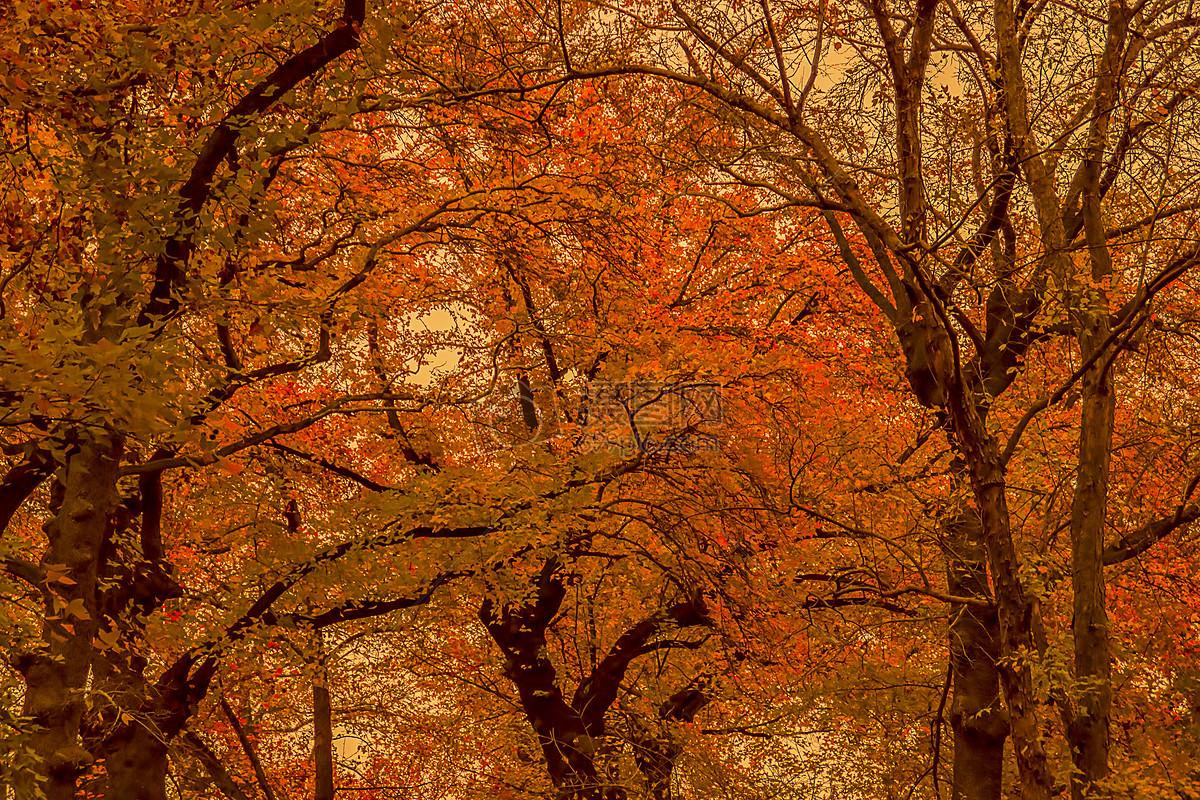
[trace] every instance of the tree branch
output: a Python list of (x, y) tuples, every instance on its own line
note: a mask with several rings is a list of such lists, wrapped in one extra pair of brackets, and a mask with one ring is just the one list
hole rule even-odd
[(187, 180), (180, 189), (176, 218), (177, 228), (165, 241), (162, 253), (157, 259), (153, 284), (149, 298), (139, 316), (139, 326), (169, 318), (178, 312), (179, 300), (177, 293), (186, 278), (185, 269), (195, 247), (198, 216), (212, 195), (214, 178), (219, 167), (232, 153), (245, 127), (301, 82), (314, 76), (335, 59), (359, 46), (362, 25), (366, 14), (365, 0), (346, 0), (341, 21), (314, 44), (289, 58), (247, 93), (226, 115), (211, 133), (201, 149)]

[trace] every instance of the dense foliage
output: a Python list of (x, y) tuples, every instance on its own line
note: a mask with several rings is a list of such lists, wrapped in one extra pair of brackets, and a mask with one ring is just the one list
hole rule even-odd
[(0, 797), (118, 800), (796, 798), (1200, 797), (1200, 575), (1196, 563), (1200, 217), (1200, 15), (1184, 0), (831, 2), (289, 0), (284, 3), (17, 0), (0, 8), (0, 526)]

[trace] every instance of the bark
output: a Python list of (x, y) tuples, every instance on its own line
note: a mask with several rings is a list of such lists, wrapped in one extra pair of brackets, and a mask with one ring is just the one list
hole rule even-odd
[[(954, 738), (952, 800), (1001, 800), (1005, 744), (1008, 736), (1008, 720), (1000, 698), (999, 670), (996, 663), (998, 652), (998, 621), (995, 608), (958, 603), (953, 607), (949, 633), (951, 683), (953, 694), (950, 717)], [(948, 589), (952, 595), (990, 600), (980, 518), (970, 509), (945, 525)]]
[(1003, 473), (995, 442), (989, 438), (982, 441), (972, 465), (972, 484), (980, 514), (989, 566), (992, 573), (998, 614), (1000, 654), (1006, 661), (1000, 670), (1000, 682), (1009, 713), (1010, 728), (1021, 782), (1021, 797), (1027, 800), (1044, 800), (1054, 794), (1054, 778), (1043, 746), (1030, 660), (1036, 652), (1033, 640), (1033, 607), (1031, 599), (1019, 577), (1019, 562), (1013, 541)]
[[(188, 705), (175, 695), (157, 695), (146, 681), (145, 621), (168, 600), (180, 596), (182, 589), (173, 577), (173, 568), (166, 560), (161, 536), (162, 500), (161, 472), (141, 476), (136, 497), (122, 503), (115, 518), (114, 534), (102, 550), (100, 572), (107, 588), (99, 595), (100, 628), (118, 637), (115, 647), (97, 647), (91, 682), (93, 708), (84, 721), (82, 733), (86, 748), (105, 763), (104, 771), (84, 787), (91, 795), (138, 800), (165, 800), (168, 747), (172, 719), (187, 719), (171, 711)], [(135, 515), (141, 514), (136, 537), (132, 535)]]
[[(605, 736), (605, 716), (616, 701), (627, 670), (635, 659), (647, 653), (653, 647), (652, 640), (668, 626), (679, 628), (712, 625), (705, 602), (701, 596), (697, 595), (689, 599), (678, 602), (661, 612), (652, 615), (630, 627), (619, 637), (605, 656), (579, 685), (570, 703), (581, 717), (590, 736), (597, 739)], [(691, 645), (681, 642), (670, 644), (682, 647)]]
[(105, 742), (105, 753), (106, 776), (100, 797), (125, 800), (167, 800), (166, 776), (168, 769), (168, 748), (162, 737), (149, 729), (143, 724), (126, 727), (119, 738)]
[[(1080, 695), (1067, 731), (1074, 765), (1070, 789), (1074, 800), (1095, 796), (1108, 771), (1111, 697), (1111, 654), (1104, 571), (1104, 536), (1116, 397), (1109, 376), (1110, 359), (1099, 357), (1083, 379), (1077, 480), (1073, 497), (1071, 521), (1074, 667)], [(1078, 172), (1084, 233), (1091, 266), (1091, 280), (1087, 288), (1073, 287), (1068, 299), (1076, 321), (1081, 356), (1086, 360), (1098, 354), (1110, 332), (1107, 284), (1113, 269), (1101, 207), (1101, 176), (1111, 114), (1118, 94), (1127, 34), (1127, 11), (1119, 1), (1110, 4), (1105, 46), (1098, 64), (1093, 103), (1097, 111), (1089, 126), (1087, 153)]]
[[(1080, 698), (1067, 730), (1075, 769), (1070, 786), (1074, 800), (1096, 795), (1096, 785), (1107, 776), (1111, 698), (1111, 647), (1106, 605), (1104, 536), (1116, 397), (1110, 380), (1108, 359), (1101, 357), (1084, 377), (1081, 390), (1083, 399), (1080, 425), (1077, 479), (1072, 502), (1071, 524), (1073, 611), (1072, 629), (1075, 673)], [(1110, 333), (1105, 295), (1097, 290), (1086, 307), (1078, 310), (1080, 350), (1085, 359), (1094, 355)], [(1093, 274), (1098, 281), (1106, 278), (1110, 269), (1108, 252), (1102, 241), (1092, 247)], [(1085, 225), (1089, 241), (1094, 243), (1097, 212), (1095, 194), (1088, 192), (1084, 200)]]
[[(184, 730), (199, 704), (206, 696), (218, 665), (210, 653), (220, 642), (236, 641), (256, 622), (278, 623), (269, 606), (283, 593), (277, 584), (264, 590), (263, 597), (272, 598), (265, 605), (262, 600), (229, 627), (222, 636), (199, 646), (182, 656), (151, 685), (147, 685), (142, 676), (144, 661), (123, 672), (111, 669), (107, 690), (130, 699), (123, 706), (137, 709), (129, 719), (104, 719), (93, 750), (108, 763), (107, 775), (86, 788), (96, 797), (158, 800), (166, 795), (164, 784), (171, 744)], [(429, 603), (435, 590), (461, 573), (444, 573), (432, 582), (426, 591), (416, 596), (379, 601), (354, 600), (319, 613), (288, 615), (291, 625), (310, 625), (317, 629), (352, 620), (376, 617)], [(234, 715), (230, 723), (240, 731), (239, 740), (254, 764), (257, 758), (250, 741)], [(257, 768), (256, 775), (261, 783), (266, 781), (266, 774)], [(234, 713), (222, 700), (227, 716)], [(332, 782), (332, 757), (330, 753), (329, 772)], [(317, 707), (315, 717), (321, 717), (323, 712)], [(320, 702), (314, 691), (314, 702)], [(331, 721), (328, 727), (331, 742)]]
[(332, 711), (331, 698), (328, 686), (328, 674), (321, 634), (319, 630), (316, 635), (317, 649), (317, 672), (312, 685), (314, 736), (313, 750), (315, 765), (315, 800), (334, 800), (334, 778)]
[[(1008, 383), (991, 378), (1007, 344), (1025, 343), (1019, 320), (1029, 315), (1012, 304), (1021, 299), (1014, 295), (994, 297), (1000, 307), (989, 308), (989, 340), (951, 306), (952, 286), (939, 286), (904, 245), (898, 246), (885, 237), (889, 248), (905, 267), (905, 293), (896, 296), (894, 324), (907, 359), (907, 377), (919, 401), (944, 414), (956, 448), (967, 466), (980, 524), (981, 539), (995, 588), (997, 637), (993, 640), (1002, 665), (997, 674), (1009, 714), (1009, 724), (1021, 781), (1021, 796), (1030, 800), (1050, 797), (1055, 782), (1042, 743), (1031, 669), (1033, 604), (1019, 577), (1019, 561), (1013, 539), (1004, 478), (1004, 462), (998, 443), (984, 422), (989, 403), (985, 385), (998, 394)], [(1006, 143), (1019, 157), (1035, 199), (1050, 271), (1061, 273), (1066, 264), (1061, 206), (1028, 124), (1026, 91), (1011, 0), (995, 0), (994, 12), (998, 51), (1000, 98), (1004, 106), (1007, 135)], [(908, 86), (919, 87), (924, 67), (922, 60), (922, 27), (930, 25), (937, 6), (929, 0), (917, 4), (912, 30), (913, 43), (905, 61), (882, 5), (872, 6), (896, 87), (902, 240), (919, 245), (923, 223), (921, 200), (915, 194), (920, 186), (920, 150), (907, 140), (920, 135), (907, 130), (920, 98), (909, 95)], [(998, 186), (990, 215), (972, 245), (979, 249), (991, 241), (1007, 217), (1007, 183)], [(962, 329), (976, 344), (977, 358), (965, 364), (955, 327)], [(834, 183), (844, 200), (857, 211), (862, 197)], [(869, 214), (856, 217), (860, 228), (875, 227)], [(814, 154), (828, 172), (823, 152), (814, 146)], [(1003, 332), (995, 323), (1009, 321)]]
[(1036, 650), (1033, 637), (1033, 602), (1019, 575), (1020, 564), (1013, 537), (1007, 500), (1004, 463), (997, 440), (988, 430), (983, 417), (987, 410), (981, 393), (967, 384), (950, 337), (951, 325), (941, 308), (928, 300), (919, 310), (924, 314), (939, 314), (942, 329), (929, 339), (930, 359), (943, 386), (949, 422), (956, 447), (967, 468), (979, 518), (988, 567), (992, 577), (999, 632), (998, 645), (1000, 684), (1009, 715), (1009, 726), (1021, 783), (1020, 796), (1026, 800), (1044, 800), (1054, 794), (1055, 780), (1042, 742), (1037, 699), (1034, 689), (1031, 660)]
[(906, 49), (902, 43), (881, 0), (873, 0), (871, 7), (887, 56), (893, 84), (896, 119), (896, 145), (898, 173), (901, 177), (900, 197), (901, 229), (905, 242), (922, 242), (926, 235), (925, 193), (922, 167), (920, 120), (921, 97), (931, 50), (938, 0), (918, 0), (913, 21), (911, 39)]
[(123, 707), (131, 709), (124, 717), (115, 717), (111, 708), (101, 713), (92, 748), (107, 766), (103, 776), (86, 788), (91, 796), (110, 799), (163, 800), (168, 796), (165, 781), (169, 763), (170, 745), (182, 731), (205, 693), (215, 669), (215, 662), (207, 661), (197, 665), (188, 656), (179, 661), (151, 686), (144, 678), (145, 660), (123, 665), (105, 677), (105, 690), (120, 700)]
[[(201, 701), (205, 698), (218, 665), (212, 651), (241, 638), (257, 623), (276, 624), (280, 620), (272, 610), (273, 604), (316, 565), (335, 559), (356, 549), (344, 543), (317, 554), (312, 561), (295, 567), (295, 572), (263, 590), (258, 600), (218, 637), (201, 644), (178, 658), (151, 686), (143, 680), (144, 660), (123, 672), (109, 668), (109, 689), (130, 698), (123, 706), (136, 709), (130, 718), (104, 718), (94, 738), (100, 741), (93, 747), (109, 766), (106, 776), (87, 787), (93, 796), (108, 798), (138, 797), (132, 788), (146, 783), (147, 797), (159, 798), (165, 790), (162, 779), (167, 771), (170, 744), (182, 733)], [(287, 615), (291, 625), (310, 625), (318, 629), (352, 620), (370, 618), (423, 605), (431, 601), (434, 591), (462, 573), (444, 573), (431, 582), (427, 590), (416, 596), (377, 601), (353, 600), (320, 613)], [(424, 529), (416, 535), (439, 535), (434, 529)], [(243, 747), (249, 746), (249, 740), (244, 738)]]
[(546, 650), (546, 633), (567, 592), (558, 574), (558, 560), (548, 560), (535, 581), (533, 598), (523, 603), (499, 603), (493, 598), (483, 600), (479, 617), (505, 656), (505, 674), (516, 687), (525, 716), (538, 737), (557, 800), (625, 800), (628, 791), (603, 775), (599, 765), (613, 743), (606, 727), (606, 718), (616, 701), (629, 666), (640, 656), (663, 648), (699, 646), (700, 641), (690, 642), (659, 638), (667, 630), (711, 625), (703, 598), (698, 595), (680, 601), (645, 618), (624, 631), (587, 677), (582, 678), (569, 703), (558, 685), (556, 671)]
[[(1067, 730), (1074, 766), (1070, 790), (1074, 800), (1097, 796), (1097, 786), (1108, 774), (1111, 693), (1111, 646), (1106, 604), (1104, 535), (1116, 399), (1109, 373), (1109, 360), (1101, 356), (1083, 378), (1081, 392), (1083, 397), (1079, 438), (1078, 471), (1072, 503), (1071, 521), (1074, 664), (1080, 699)], [(1097, 288), (1087, 293), (1077, 313), (1081, 356), (1086, 359), (1095, 355), (1110, 333), (1106, 291), (1101, 288), (1111, 272), (1110, 254), (1104, 241), (1099, 211), (1099, 198), (1093, 187), (1085, 192), (1083, 204), (1085, 230), (1091, 256), (1093, 280)]]
[[(988, 400), (982, 385), (990, 371), (986, 359), (1021, 339), (1018, 328), (1006, 331), (1000, 342), (985, 342), (977, 363), (963, 365), (944, 298), (950, 294), (923, 274), (921, 265), (902, 255), (910, 282), (907, 301), (897, 297), (897, 308), (907, 313), (894, 321), (907, 359), (907, 376), (918, 399), (927, 406), (944, 409), (958, 450), (967, 465), (979, 517), (980, 538), (995, 585), (996, 625), (990, 632), (988, 618), (973, 618), (974, 609), (959, 614), (951, 633), (968, 637), (954, 644), (982, 658), (982, 665), (969, 664), (952, 652), (952, 669), (957, 666), (955, 702), (961, 712), (955, 727), (956, 744), (963, 744), (962, 763), (955, 763), (956, 791), (977, 791), (979, 797), (998, 797), (1001, 772), (991, 758), (1004, 754), (1003, 718), (984, 710), (996, 708), (987, 663), (995, 665), (997, 655), (1011, 660), (995, 674), (1006, 702), (1024, 799), (1041, 800), (1052, 794), (1053, 777), (1042, 743), (1029, 657), (1033, 653), (1032, 630), (1033, 606), (1018, 575), (1019, 562), (1013, 540), (1004, 482), (1004, 466), (997, 443), (984, 424)], [(905, 65), (893, 50), (886, 20), (878, 22), (892, 66), (896, 95), (901, 185), (902, 227), (906, 241), (921, 242), (924, 227), (920, 191), (919, 129), (907, 130), (915, 124), (928, 46), (927, 32), (936, 11), (936, 0), (926, 0), (917, 4), (911, 53)], [(1025, 93), (1010, 4), (997, 0), (996, 24), (1006, 87), (1010, 81), (1014, 90), (1005, 94), (1013, 145), (1022, 156), (1032, 151), (1025, 110)], [(993, 212), (974, 243), (977, 248), (991, 241), (1007, 213), (1007, 187), (999, 186)], [(1050, 185), (1037, 155), (1025, 170), (1035, 190)], [(1061, 252), (1062, 223), (1057, 213), (1047, 223), (1051, 253)], [(978, 587), (981, 571), (969, 561), (959, 565), (958, 579)], [(977, 728), (968, 724), (967, 710), (972, 705), (984, 713)], [(991, 390), (1000, 391), (1008, 384), (1001, 382)], [(886, 17), (877, 9), (877, 21)]]
[(557, 682), (556, 670), (549, 658), (546, 643), (546, 630), (561, 606), (567, 590), (556, 573), (558, 563), (553, 560), (547, 562), (536, 579), (533, 598), (522, 604), (500, 603), (489, 597), (481, 605), (479, 617), (505, 657), (505, 674), (516, 688), (522, 708), (537, 736), (558, 800), (608, 800), (624, 797), (623, 793), (605, 791), (599, 780), (593, 757), (598, 745), (588, 733), (581, 715), (566, 702)]
[[(116, 486), (123, 443), (120, 434), (77, 429), (52, 494), (54, 517), (44, 526), (49, 545), (41, 569), (62, 579), (46, 581), (43, 587), (44, 615), (43, 646), (16, 659), (26, 687), (24, 713), (33, 719), (32, 749), (44, 762), (46, 800), (67, 800), (76, 796), (80, 775), (100, 756), (106, 761), (105, 775), (93, 791), (101, 797), (159, 800), (166, 796), (167, 742), (180, 732), (192, 708), (196, 688), (186, 674), (163, 694), (147, 692), (142, 673), (146, 665), (130, 656), (99, 658), (93, 642), (102, 622), (118, 633), (126, 644), (136, 640), (141, 626), (136, 620), (178, 588), (159, 562), (163, 556), (158, 525), (161, 498), (145, 490), (156, 489), (156, 474), (142, 484), (151, 513), (142, 528), (143, 558), (131, 560), (116, 552), (112, 534), (119, 503)], [(137, 320), (142, 325), (174, 316), (180, 309), (179, 295), (197, 236), (195, 221), (210, 197), (218, 168), (233, 152), (247, 122), (265, 112), (292, 89), (359, 44), (366, 0), (346, 0), (342, 19), (316, 43), (290, 57), (240, 99), (204, 143), (186, 183), (178, 190), (178, 229), (166, 236), (150, 295)], [(84, 726), (85, 694), (102, 686), (134, 699), (135, 719), (118, 723), (103, 716), (90, 732)], [(5, 477), (15, 489), (0, 506), (4, 521), (37, 484), (43, 465), (32, 461)], [(122, 331), (86, 329), (85, 343), (117, 338)], [(117, 588), (107, 595), (98, 588), (99, 578), (116, 579)], [(110, 558), (115, 572), (103, 573)]]
[(232, 727), (246, 757), (250, 764), (260, 789), (267, 800), (279, 800), (267, 775), (253, 742), (243, 726), (237, 714), (224, 698), (220, 698), (220, 706), (227, 720)]
[(41, 562), (42, 570), (64, 575), (66, 579), (43, 584), (44, 618), (41, 647), (19, 658), (17, 666), (25, 681), (26, 694), (23, 713), (33, 719), (32, 748), (44, 762), (46, 800), (67, 800), (74, 798), (77, 778), (96, 757), (81, 745), (80, 734), (86, 688), (94, 655), (92, 643), (100, 613), (98, 599), (98, 575), (101, 552), (109, 533), (118, 502), (116, 487), (122, 439), (108, 432), (78, 433), (78, 440), (57, 477), (54, 493), (55, 516), (44, 526), (49, 546)]
[[(1019, 561), (1012, 535), (1004, 477), (1004, 463), (995, 436), (988, 431), (985, 421), (991, 397), (984, 388), (991, 361), (1005, 347), (1024, 348), (1027, 328), (1020, 321), (1007, 325), (1007, 335), (997, 337), (978, 359), (965, 368), (949, 332), (953, 329), (931, 283), (913, 266), (913, 276), (921, 285), (910, 288), (910, 318), (896, 321), (897, 332), (908, 363), (907, 377), (918, 399), (944, 416), (944, 424), (964, 464), (963, 471), (970, 482), (978, 516), (978, 542), (986, 559), (982, 587), (986, 590), (986, 574), (990, 572), (994, 585), (995, 620), (958, 614), (954, 635), (977, 635), (973, 644), (994, 648), (991, 658), (1008, 713), (1007, 735), (1012, 739), (1021, 781), (1021, 797), (1031, 800), (1049, 798), (1054, 790), (1054, 777), (1041, 741), (1041, 729), (1030, 661), (1035, 650), (1033, 638), (1033, 603), (1019, 576)], [(972, 673), (976, 665), (965, 663), (952, 652), (952, 672), (956, 661), (964, 674), (951, 677), (970, 699), (963, 698), (964, 707), (988, 708), (983, 699), (985, 675)], [(982, 741), (963, 727), (963, 767), (955, 766), (955, 775), (978, 775), (975, 748), (995, 747), (995, 742)], [(981, 575), (968, 563), (948, 566), (961, 571), (961, 580), (978, 583)], [(976, 791), (994, 791), (995, 772), (984, 772)], [(1000, 738), (998, 752), (1003, 753), (1004, 738), (998, 729), (991, 732)], [(974, 627), (992, 625), (991, 635)], [(998, 382), (994, 387), (1002, 392), (1008, 382)], [(952, 648), (968, 644), (952, 640)]]
[(1072, 781), (1072, 797), (1076, 800), (1093, 796), (1096, 784), (1108, 774), (1109, 724), (1111, 701), (1111, 659), (1104, 573), (1103, 539), (1115, 401), (1105, 372), (1101, 367), (1085, 378), (1079, 453), (1079, 468), (1071, 519), (1073, 612), (1072, 628), (1076, 679), (1079, 685), (1079, 699), (1068, 732), (1075, 769)]
[(27, 458), (10, 469), (0, 480), (0, 531), (5, 531), (13, 515), (29, 496), (52, 472), (53, 462), (47, 455), (39, 451), (34, 451)]
[(1134, 558), (1150, 549), (1173, 532), (1190, 524), (1200, 518), (1200, 506), (1190, 502), (1186, 499), (1171, 516), (1152, 521), (1132, 531), (1122, 534), (1117, 540), (1106, 545), (1103, 550), (1103, 557), (1105, 566), (1117, 565)]

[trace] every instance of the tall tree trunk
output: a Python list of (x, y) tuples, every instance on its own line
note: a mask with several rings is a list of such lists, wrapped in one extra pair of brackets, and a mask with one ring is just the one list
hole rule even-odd
[(105, 753), (106, 775), (102, 785), (97, 788), (97, 796), (110, 800), (167, 800), (166, 777), (169, 765), (168, 748), (162, 737), (143, 725), (125, 726), (118, 740), (106, 742)]
[[(1073, 800), (1094, 796), (1096, 784), (1107, 776), (1109, 756), (1109, 724), (1111, 701), (1111, 661), (1109, 623), (1107, 615), (1103, 549), (1115, 400), (1105, 363), (1103, 358), (1084, 378), (1077, 479), (1073, 501), (1071, 522), (1074, 664), (1080, 697), (1067, 731), (1075, 769), (1071, 783)], [(1102, 314), (1093, 314), (1087, 330), (1080, 337), (1084, 358), (1107, 336), (1108, 325)]]
[[(998, 800), (1002, 797), (1004, 752), (1008, 731), (1007, 715), (1001, 703), (999, 673), (996, 663), (998, 652), (998, 621), (995, 608), (966, 604), (953, 606), (949, 634), (949, 658), (953, 698), (950, 719), (954, 736), (952, 800)], [(980, 520), (972, 508), (945, 524), (948, 588), (951, 594), (991, 602)]]
[[(98, 592), (98, 629), (117, 639), (114, 646), (100, 646), (93, 661), (89, 693), (92, 701), (81, 730), (84, 747), (95, 757), (104, 761), (105, 769), (82, 787), (89, 796), (138, 800), (165, 800), (169, 745), (195, 705), (177, 691), (163, 691), (147, 683), (145, 621), (168, 600), (180, 596), (183, 591), (173, 577), (173, 568), (166, 560), (161, 535), (162, 496), (161, 473), (142, 475), (137, 496), (122, 502), (113, 518), (111, 539), (102, 550), (98, 573), (105, 588)], [(139, 535), (131, 536), (137, 513), (141, 515)]]
[(1121, 1), (1109, 4), (1105, 46), (1098, 63), (1093, 102), (1097, 112), (1089, 126), (1086, 156), (1079, 171), (1080, 209), (1090, 265), (1090, 280), (1081, 286), (1073, 285), (1068, 298), (1077, 326), (1081, 355), (1085, 360), (1098, 356), (1083, 378), (1078, 468), (1071, 518), (1074, 665), (1081, 696), (1067, 730), (1075, 769), (1070, 783), (1073, 800), (1097, 796), (1097, 784), (1108, 775), (1111, 692), (1111, 659), (1104, 575), (1104, 537), (1115, 406), (1115, 397), (1109, 374), (1111, 359), (1102, 352), (1110, 333), (1108, 285), (1113, 271), (1102, 209), (1101, 176), (1113, 107), (1119, 95), (1126, 49), (1129, 11)]
[(1021, 783), (1021, 797), (1027, 800), (1045, 800), (1053, 794), (1054, 780), (1042, 740), (1029, 656), (1035, 652), (1032, 630), (1033, 620), (1032, 602), (1019, 577), (1017, 553), (1013, 544), (1002, 473), (997, 464), (985, 462), (973, 482), (979, 504), (989, 562), (993, 576), (999, 625), (999, 651), (1002, 658), (1018, 659), (1000, 668), (1000, 682), (1009, 713), (1010, 727)]
[(331, 697), (328, 685), (328, 675), (321, 631), (316, 631), (316, 644), (317, 672), (312, 683), (314, 735), (313, 749), (315, 765), (315, 800), (334, 800), (334, 784), (333, 739)]
[[(930, 341), (934, 363), (945, 387), (946, 402), (956, 447), (966, 465), (979, 517), (981, 536), (992, 578), (999, 633), (997, 651), (1001, 662), (999, 670), (1000, 684), (1009, 715), (1009, 724), (1021, 785), (1020, 796), (1026, 800), (1047, 800), (1055, 791), (1054, 776), (1042, 740), (1037, 701), (1029, 656), (1036, 651), (1033, 634), (1033, 601), (1020, 576), (1020, 561), (1013, 537), (1006, 487), (1005, 466), (996, 437), (988, 430), (975, 392), (966, 384), (946, 332)], [(943, 319), (943, 331), (949, 331), (949, 323)], [(937, 313), (926, 308), (922, 314)]]
[(1080, 440), (1079, 472), (1072, 516), (1072, 544), (1073, 632), (1075, 676), (1079, 684), (1079, 700), (1068, 732), (1076, 771), (1072, 781), (1072, 796), (1076, 800), (1092, 796), (1094, 785), (1108, 774), (1109, 724), (1111, 701), (1111, 660), (1103, 560), (1103, 540), (1114, 403), (1105, 375), (1094, 375), (1085, 380), (1083, 418)]
[(40, 649), (20, 657), (17, 664), (26, 684), (24, 713), (34, 721), (33, 748), (43, 761), (46, 781), (44, 787), (47, 800), (73, 800), (78, 778), (96, 756), (82, 747), (79, 737), (84, 706), (84, 692), (92, 665), (94, 636), (99, 615), (97, 584), (100, 559), (118, 500), (116, 485), (122, 442), (116, 434), (78, 431), (76, 444), (60, 471), (52, 491), (55, 515), (44, 527), (49, 546), (40, 564), (48, 576), (43, 588), (45, 618)]

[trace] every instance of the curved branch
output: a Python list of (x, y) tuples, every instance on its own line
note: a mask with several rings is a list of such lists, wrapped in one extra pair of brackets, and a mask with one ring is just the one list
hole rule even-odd
[(222, 162), (232, 155), (244, 129), (300, 83), (314, 76), (338, 57), (358, 47), (366, 10), (365, 0), (345, 0), (343, 18), (314, 44), (290, 57), (242, 97), (209, 135), (194, 163), (188, 179), (179, 190), (176, 217), (177, 228), (166, 240), (156, 263), (154, 281), (149, 298), (137, 319), (140, 326), (175, 316), (179, 308), (177, 293), (186, 278), (186, 266), (196, 246), (197, 220), (212, 194), (215, 175)]

